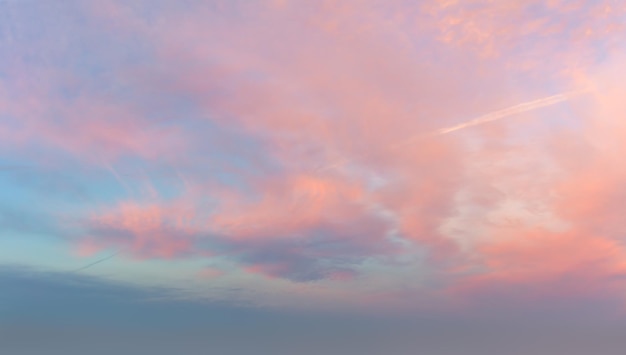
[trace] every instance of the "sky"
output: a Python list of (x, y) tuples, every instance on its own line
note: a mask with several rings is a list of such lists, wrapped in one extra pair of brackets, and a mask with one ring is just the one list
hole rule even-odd
[(611, 0), (0, 0), (0, 350), (16, 354), (285, 354), (390, 355), (622, 354), (626, 343), (626, 250), (623, 219), (626, 207), (626, 2)]

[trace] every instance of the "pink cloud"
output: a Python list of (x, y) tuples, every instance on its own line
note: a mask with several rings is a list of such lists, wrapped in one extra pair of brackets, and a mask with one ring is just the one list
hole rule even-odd
[(254, 197), (247, 201), (245, 195), (231, 192), (225, 195), (220, 208), (211, 218), (210, 224), (213, 228), (226, 231), (232, 238), (253, 238), (259, 234), (278, 237), (292, 235), (314, 227), (324, 221), (352, 219), (356, 215), (365, 213), (361, 205), (366, 193), (363, 187), (351, 185), (349, 181), (334, 180), (327, 177), (319, 177), (312, 175), (282, 177), (279, 179), (262, 182), (255, 187), (260, 196)]
[[(518, 290), (516, 297), (527, 300), (546, 298), (573, 298), (595, 296), (609, 297), (623, 288), (622, 280), (626, 271), (626, 250), (616, 241), (608, 238), (566, 233), (558, 234), (543, 230), (522, 231), (507, 241), (493, 243), (479, 249), (485, 271), (465, 280), (454, 288), (462, 295), (481, 294), (497, 288), (511, 287)], [(519, 286), (528, 287), (527, 291), (519, 290)]]
[(214, 268), (208, 267), (201, 269), (198, 274), (200, 278), (207, 279), (215, 279), (220, 277), (224, 275), (225, 274), (222, 270)]
[[(178, 203), (126, 201), (104, 209), (89, 222), (94, 232), (86, 247), (120, 245), (139, 258), (166, 258), (212, 254), (227, 256), (249, 273), (304, 282), (321, 278), (353, 280), (362, 261), (375, 257), (392, 263), (416, 251), (424, 252), (449, 292), (474, 295), (497, 286), (540, 285), (533, 292), (561, 297), (586, 292), (612, 293), (624, 266), (620, 241), (621, 189), (626, 177), (621, 162), (623, 134), (624, 88), (615, 65), (607, 73), (588, 74), (593, 43), (609, 43), (623, 30), (616, 20), (624, 11), (605, 2), (562, 2), (428, 1), (416, 6), (401, 1), (352, 3), (327, 1), (300, 6), (288, 2), (254, 3), (217, 2), (218, 7), (176, 8), (157, 18), (153, 27), (129, 7), (99, 9), (104, 19), (120, 18), (121, 30), (143, 39), (155, 53), (154, 63), (133, 72), (132, 83), (136, 89), (185, 98), (194, 124), (207, 123), (226, 128), (251, 141), (264, 162), (249, 163), (234, 147), (238, 142), (219, 142), (210, 153), (201, 139), (183, 136), (188, 131), (153, 127), (140, 110), (96, 97), (80, 98), (60, 108), (50, 104), (43, 95), (24, 96), (22, 103), (32, 102), (31, 109), (3, 102), (13, 114), (27, 117), (24, 130), (9, 128), (1, 135), (30, 142), (37, 139), (76, 155), (111, 160), (129, 154), (156, 161), (164, 156), (189, 179)], [(556, 94), (551, 88), (580, 89), (571, 83), (597, 84), (594, 94), (539, 112), (523, 112), (520, 119), (502, 120), (449, 135), (433, 135), (434, 131), (537, 97)], [(243, 166), (235, 178), (216, 181), (213, 175), (197, 172), (207, 161), (189, 158), (194, 151), (206, 155), (223, 155)], [(538, 76), (555, 68), (555, 64), (542, 62), (551, 55), (567, 69), (567, 79), (535, 76), (510, 90), (510, 82), (530, 71)], [(44, 114), (51, 106), (63, 117), (61, 124), (49, 125)], [(76, 127), (83, 135), (75, 137), (67, 128)], [(567, 116), (571, 123), (556, 122), (559, 115)], [(453, 269), (470, 275), (451, 276)], [(429, 14), (432, 20), (413, 23)], [(580, 54), (585, 64), (571, 59)]]
[(166, 127), (154, 125), (145, 117), (146, 112), (116, 99), (104, 97), (96, 93), (83, 93), (74, 99), (64, 98), (61, 93), (64, 87), (76, 85), (77, 78), (73, 78), (62, 71), (54, 72), (49, 69), (37, 70), (39, 76), (37, 85), (30, 80), (31, 75), (23, 72), (27, 69), (15, 69), (10, 87), (0, 87), (5, 94), (0, 104), (1, 113), (11, 118), (15, 123), (0, 126), (0, 135), (3, 145), (27, 149), (34, 148), (53, 149), (97, 165), (113, 163), (123, 156), (134, 156), (151, 160), (168, 157), (173, 153), (184, 149), (181, 131), (175, 127)]
[(89, 222), (90, 235), (83, 241), (81, 249), (93, 250), (99, 247), (103, 249), (112, 247), (121, 249), (124, 253), (141, 259), (146, 258), (162, 258), (169, 259), (202, 252), (193, 249), (193, 238), (196, 231), (194, 224), (195, 212), (190, 206), (170, 204), (140, 204), (133, 202), (124, 202), (101, 214), (94, 215)]
[[(544, 299), (592, 298), (615, 300), (623, 292), (626, 261), (626, 250), (623, 245), (622, 218), (625, 206), (621, 192), (626, 176), (622, 159), (624, 127), (622, 123), (624, 87), (622, 83), (624, 75), (620, 65), (607, 63), (587, 76), (586, 83), (593, 83), (595, 91), (576, 102), (576, 128), (552, 132), (537, 142), (542, 144), (529, 158), (519, 159), (526, 149), (518, 147), (511, 151), (518, 159), (510, 161), (508, 170), (491, 169), (491, 175), (479, 176), (488, 183), (497, 184), (505, 193), (483, 205), (493, 210), (508, 199), (533, 202), (538, 209), (527, 211), (536, 221), (534, 227), (519, 209), (515, 212), (519, 222), (512, 225), (490, 225), (482, 229), (485, 235), (473, 244), (465, 270), (468, 274), (452, 281), (450, 291), (470, 300), (490, 294), (499, 293), (526, 303)], [(498, 155), (487, 146), (486, 151), (497, 166), (502, 159), (512, 155), (506, 153)], [(559, 223), (559, 228), (549, 227), (546, 221)], [(547, 163), (531, 165), (533, 161), (539, 162), (540, 158)]]
[[(597, 48), (602, 45), (606, 51), (613, 52), (617, 49), (616, 43), (626, 29), (622, 20), (626, 7), (611, 1), (568, 1), (564, 0), (546, 1), (511, 1), (473, 0), (471, 1), (429, 1), (424, 4), (424, 11), (430, 14), (431, 23), (442, 42), (462, 47), (466, 50), (478, 52), (483, 57), (496, 57), (505, 58), (513, 55), (513, 58), (506, 59), (513, 69), (521, 69), (528, 73), (548, 71), (566, 72), (577, 69), (581, 65), (587, 67), (594, 64), (594, 56), (598, 55)], [(548, 63), (542, 53), (550, 53), (551, 58)], [(556, 46), (559, 50), (553, 51)]]

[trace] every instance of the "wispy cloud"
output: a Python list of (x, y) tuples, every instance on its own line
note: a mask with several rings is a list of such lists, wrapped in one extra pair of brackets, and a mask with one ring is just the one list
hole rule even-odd
[[(472, 302), (510, 285), (541, 299), (613, 299), (622, 289), (621, 187), (626, 180), (622, 165), (624, 71), (621, 67), (624, 7), (611, 1), (377, 1), (110, 1), (91, 3), (13, 2), (9, 19), (0, 23), (0, 171), (19, 166), (37, 166), (29, 180), (14, 174), (0, 174), (0, 187), (7, 204), (30, 204), (57, 221), (58, 243), (84, 257), (105, 250), (121, 250), (118, 261), (132, 263), (128, 275), (153, 262), (161, 266), (197, 263), (197, 271), (179, 277), (193, 279), (204, 267), (213, 281), (300, 300), (379, 307), (454, 307), (459, 294)], [(71, 178), (64, 185), (49, 183), (52, 173), (61, 171)], [(81, 268), (112, 266), (100, 259)], [(54, 198), (35, 198), (41, 192), (55, 193)], [(84, 193), (82, 198), (72, 198), (72, 189)], [(534, 120), (508, 120), (519, 114)], [(584, 288), (572, 284), (578, 276)]]

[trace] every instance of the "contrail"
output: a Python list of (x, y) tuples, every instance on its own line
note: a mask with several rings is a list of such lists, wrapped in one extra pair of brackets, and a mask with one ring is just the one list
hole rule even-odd
[(104, 162), (103, 164), (106, 169), (110, 172), (115, 179), (128, 193), (132, 195), (132, 190), (130, 187), (117, 171), (111, 164)]
[(108, 260), (114, 257), (120, 253), (120, 251), (116, 251), (116, 252), (102, 259), (100, 259), (84, 266), (74, 270), (71, 272), (78, 272), (86, 269), (103, 262)]
[(587, 90), (580, 91), (576, 91), (559, 94), (523, 103), (490, 113), (464, 123), (449, 127), (440, 129), (435, 132), (437, 134), (445, 134), (470, 127), (505, 118), (514, 115), (534, 110), (540, 108), (556, 104), (568, 100), (572, 97), (589, 91)]
[[(483, 124), (526, 112), (549, 106), (566, 101), (575, 96), (589, 92), (590, 89), (566, 92), (527, 102), (515, 105), (507, 108), (492, 112), (466, 122), (452, 126), (441, 128), (429, 134), (440, 135), (446, 134), (467, 128)], [(426, 134), (420, 134), (404, 140), (389, 147), (395, 149), (412, 143), (417, 139), (429, 135), (427, 132)], [(344, 165), (350, 161), (345, 159), (324, 166), (317, 169), (318, 172), (332, 169)]]

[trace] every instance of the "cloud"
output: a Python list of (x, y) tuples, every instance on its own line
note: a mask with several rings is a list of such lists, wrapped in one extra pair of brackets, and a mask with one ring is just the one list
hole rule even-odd
[(458, 125), (437, 130), (437, 134), (447, 134), (462, 129), (486, 123), (529, 111), (556, 104), (568, 100), (570, 96), (574, 96), (585, 92), (582, 92), (562, 93), (531, 101), (519, 104), (511, 107), (496, 111)]
[(119, 248), (125, 254), (139, 258), (175, 258), (195, 256), (206, 257), (214, 255), (227, 256), (236, 260), (252, 272), (299, 281), (307, 281), (321, 279), (339, 272), (350, 272), (350, 266), (371, 255), (390, 255), (399, 250), (385, 236), (386, 222), (380, 217), (366, 211), (353, 200), (359, 196), (358, 189), (342, 186), (348, 193), (344, 196), (329, 182), (301, 179), (295, 182), (296, 186), (276, 185), (271, 189), (262, 190), (268, 200), (254, 201), (220, 200), (225, 206), (208, 216), (196, 210), (193, 199), (182, 199), (178, 201), (164, 201), (139, 204), (133, 201), (125, 202), (109, 210), (93, 215), (87, 225), (89, 236), (80, 240), (79, 249), (86, 253), (92, 253), (102, 249)]
[(164, 258), (168, 259), (188, 255), (196, 254), (193, 245), (195, 230), (192, 229), (193, 210), (188, 209), (184, 206), (163, 206), (155, 204), (141, 205), (133, 202), (121, 204), (111, 211), (94, 217), (87, 225), (89, 235), (80, 240), (79, 252), (88, 253), (111, 247), (120, 249), (123, 254), (129, 254), (139, 258)]
[[(61, 4), (39, 4), (32, 6), (14, 3), (4, 5), (11, 16), (7, 25), (13, 27), (14, 41), (1, 41), (8, 55), (3, 56), (0, 71), (0, 118), (3, 122), (0, 132), (3, 150), (18, 148), (25, 157), (43, 164), (51, 160), (62, 161), (64, 154), (88, 163), (99, 165), (116, 161), (123, 156), (137, 156), (147, 159), (162, 158), (182, 145), (177, 127), (165, 126), (148, 117), (157, 115), (145, 98), (123, 94), (122, 72), (132, 66), (132, 55), (140, 55), (141, 50), (130, 51), (125, 42), (115, 40), (93, 27), (81, 28), (85, 13), (74, 1)], [(95, 45), (93, 38), (99, 38), (105, 46)], [(45, 18), (37, 22), (33, 18)]]
[[(488, 209), (482, 215), (491, 213), (495, 220), (505, 220), (506, 213), (499, 214), (493, 211), (504, 210), (503, 202), (518, 200), (517, 205), (511, 205), (508, 213), (518, 217), (516, 224), (484, 225), (482, 238), (474, 240), (467, 272), (451, 290), (469, 299), (502, 292), (505, 298), (510, 298), (539, 307), (538, 303), (585, 299), (602, 300), (623, 307), (622, 295), (624, 284), (625, 251), (618, 217), (623, 209), (620, 190), (625, 178), (623, 166), (618, 157), (621, 150), (621, 101), (615, 98), (622, 96), (624, 88), (618, 82), (623, 75), (619, 66), (612, 63), (606, 63), (591, 73), (588, 79), (597, 89), (578, 101), (576, 115), (577, 123), (562, 131), (550, 131), (538, 141), (545, 165), (528, 165), (528, 160), (518, 158), (525, 151), (517, 147), (499, 158), (510, 157), (507, 170), (500, 170), (494, 166), (505, 161), (481, 168), (492, 173), (487, 178), (500, 189), (502, 198), (487, 202)], [(511, 172), (523, 172), (521, 176)]]
[(586, 307), (573, 307), (564, 312), (509, 314), (482, 313), (458, 315), (430, 313), (376, 316), (351, 315), (342, 312), (309, 314), (252, 308), (232, 302), (203, 302), (177, 298), (170, 289), (140, 287), (82, 275), (50, 272), (6, 265), (0, 268), (0, 283), (5, 291), (0, 296), (5, 307), (0, 308), (0, 338), (3, 350), (16, 354), (108, 354), (114, 352), (164, 354), (180, 351), (192, 354), (215, 350), (223, 354), (242, 355), (257, 351), (279, 354), (315, 354), (339, 351), (343, 354), (379, 354), (383, 353), (408, 354), (416, 349), (448, 355), (467, 354), (504, 353), (511, 350), (529, 352), (549, 351), (554, 354), (587, 354), (594, 351), (607, 355), (620, 354), (623, 348), (623, 322), (589, 316)]
[[(220, 272), (206, 271), (208, 277), (239, 272), (268, 288), (278, 284), (305, 291), (311, 285), (334, 295), (385, 304), (386, 289), (424, 308), (422, 294), (467, 297), (469, 305), (511, 287), (520, 293), (501, 297), (515, 299), (604, 299), (613, 300), (622, 287), (621, 187), (625, 176), (621, 163), (623, 74), (618, 64), (601, 61), (601, 54), (614, 56), (623, 9), (610, 2), (379, 1), (357, 2), (301, 2), (191, 1), (180, 3), (141, 1), (62, 5), (40, 24), (35, 21), (50, 5), (21, 6), (16, 17), (28, 20), (11, 45), (11, 55), (2, 58), (0, 72), (0, 159), (68, 171), (74, 177), (67, 188), (90, 192), (86, 200), (46, 205), (48, 211), (62, 210), (75, 217), (62, 232), (84, 256), (105, 249), (120, 250), (120, 257), (142, 261), (215, 259)], [(419, 270), (427, 275), (416, 280), (402, 272)], [(589, 87), (594, 90), (574, 98), (571, 91)], [(25, 187), (29, 181), (12, 181), (7, 188)], [(442, 132), (458, 131), (458, 135), (429, 134), (444, 127)], [(501, 120), (514, 114), (529, 120)]]
[[(470, 1), (426, 1), (423, 6), (425, 12), (430, 14), (428, 23), (441, 42), (473, 52), (487, 58), (504, 58), (512, 68), (523, 71), (530, 75), (539, 73), (543, 75), (566, 74), (570, 71), (593, 65), (597, 56), (619, 51), (619, 38), (623, 35), (625, 28), (621, 18), (626, 10), (622, 5), (609, 1), (519, 1), (501, 2), (489, 0), (474, 0)], [(551, 58), (547, 58), (542, 54), (551, 52)]]

